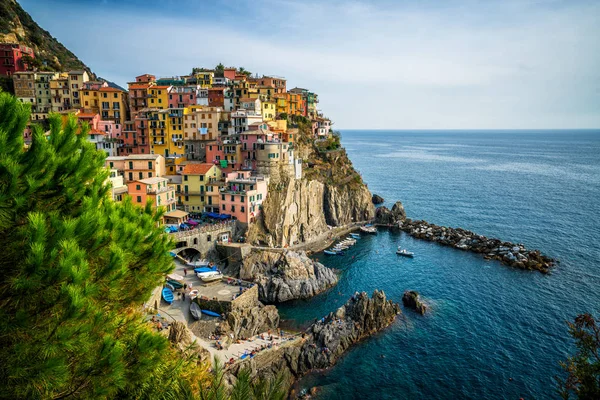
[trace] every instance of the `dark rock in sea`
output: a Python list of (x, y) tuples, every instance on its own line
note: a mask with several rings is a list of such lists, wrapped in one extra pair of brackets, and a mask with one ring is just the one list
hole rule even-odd
[(428, 308), (424, 303), (420, 301), (420, 296), (418, 292), (414, 291), (405, 291), (403, 295), (402, 300), (403, 304), (407, 307), (414, 310), (422, 315), (424, 315)]
[(373, 194), (372, 196), (372, 200), (373, 204), (378, 205), (383, 203), (384, 201), (384, 199), (380, 196), (376, 194)]
[(385, 225), (392, 226), (396, 226), (400, 223), (406, 220), (406, 214), (403, 206), (401, 202), (397, 201), (394, 205), (391, 210), (384, 206), (377, 208), (375, 214), (375, 223)]

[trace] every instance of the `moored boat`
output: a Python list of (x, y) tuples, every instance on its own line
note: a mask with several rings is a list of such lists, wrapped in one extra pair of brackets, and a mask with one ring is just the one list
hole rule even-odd
[(366, 226), (361, 226), (360, 229), (363, 232), (371, 234), (377, 234), (377, 228), (371, 225), (364, 225)]
[(350, 233), (350, 236), (355, 239), (360, 239), (360, 234), (356, 233)]
[(209, 310), (203, 309), (201, 311), (203, 314), (215, 317), (221, 317), (221, 315), (220, 314)]
[(205, 275), (199, 278), (204, 282), (213, 282), (221, 279), (223, 276), (221, 273), (217, 272), (216, 274), (206, 275)]
[(216, 266), (212, 266), (214, 267), (202, 267), (194, 268), (194, 272), (197, 273), (203, 273), (207, 272), (218, 271)]
[(396, 254), (407, 257), (414, 257), (414, 253), (409, 251), (405, 249), (400, 249), (402, 248), (398, 247)]
[(169, 304), (173, 303), (174, 297), (172, 290), (166, 287), (162, 289), (162, 296), (163, 300)]
[(204, 259), (200, 259), (202, 260), (191, 261), (187, 262), (187, 265), (193, 267), (206, 267), (209, 265), (209, 261)]
[(201, 315), (202, 311), (200, 307), (197, 303), (193, 302), (190, 305), (190, 313), (195, 320), (197, 320), (201, 319)]

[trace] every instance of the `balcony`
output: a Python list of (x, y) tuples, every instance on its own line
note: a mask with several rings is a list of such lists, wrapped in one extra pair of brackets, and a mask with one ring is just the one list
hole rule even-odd
[(170, 186), (162, 187), (159, 189), (148, 189), (147, 192), (148, 194), (152, 194), (163, 193), (172, 190), (174, 191), (175, 190), (175, 186), (169, 185)]

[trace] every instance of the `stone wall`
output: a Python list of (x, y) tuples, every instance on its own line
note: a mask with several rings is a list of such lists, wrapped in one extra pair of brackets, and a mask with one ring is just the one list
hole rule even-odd
[(236, 309), (247, 308), (255, 307), (258, 303), (258, 285), (254, 285), (235, 299), (232, 302), (232, 308), (238, 308)]
[(199, 297), (194, 300), (200, 307), (202, 309), (213, 311), (218, 313), (222, 315), (226, 315), (230, 313), (232, 309), (232, 302), (223, 300), (223, 301), (219, 300), (205, 299)]
[(228, 233), (230, 238), (233, 238), (237, 232), (237, 221), (231, 221), (226, 223), (213, 225), (187, 231), (178, 232), (171, 234), (173, 238), (177, 243), (177, 247), (192, 247), (196, 249), (201, 253), (201, 257), (205, 257), (210, 252), (215, 249), (215, 247), (221, 234)]

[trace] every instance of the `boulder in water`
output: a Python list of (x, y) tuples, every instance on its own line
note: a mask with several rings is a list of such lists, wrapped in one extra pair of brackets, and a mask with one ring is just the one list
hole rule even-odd
[(380, 196), (376, 194), (373, 194), (372, 196), (372, 200), (373, 204), (378, 205), (383, 203), (384, 201), (384, 199)]
[(424, 315), (428, 308), (427, 305), (420, 301), (420, 296), (418, 292), (414, 291), (405, 291), (402, 298), (403, 304), (407, 307), (412, 309), (416, 311), (422, 315)]

